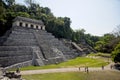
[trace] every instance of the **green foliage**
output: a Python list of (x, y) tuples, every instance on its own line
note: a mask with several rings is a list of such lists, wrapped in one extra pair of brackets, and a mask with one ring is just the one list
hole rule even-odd
[(16, 12), (28, 12), (28, 8), (24, 5), (15, 4), (13, 7), (15, 13)]
[(99, 41), (99, 37), (97, 36), (93, 36), (89, 34), (85, 34), (85, 38), (84, 36), (86, 43), (87, 43), (91, 46), (94, 47), (96, 42)]
[(30, 16), (28, 13), (24, 12), (16, 12), (16, 16), (27, 17), (29, 18)]
[(4, 31), (5, 32), (4, 24), (5, 26), (6, 21), (5, 17), (6, 17), (5, 13), (6, 9), (5, 10), (4, 2), (2, 1), (0, 1), (0, 36), (3, 35)]
[(78, 43), (83, 41), (84, 39), (84, 34), (85, 30), (83, 29), (78, 29), (80, 30), (76, 30), (73, 35), (74, 36), (72, 36), (74, 40), (72, 40)]
[(10, 7), (15, 4), (15, 0), (4, 0), (4, 1), (8, 7)]
[(115, 48), (113, 52), (112, 53), (112, 58), (114, 62), (120, 62), (120, 42)]
[[(111, 53), (114, 47), (113, 44), (116, 43), (112, 41), (116, 39), (114, 35), (112, 34), (105, 34), (105, 35), (101, 37), (99, 41), (97, 41), (95, 45), (95, 49), (100, 52), (107, 53)], [(112, 44), (112, 42), (113, 42), (113, 43)]]
[(113, 30), (113, 34), (118, 37), (120, 37), (120, 25), (119, 25)]
[(95, 56), (96, 58), (96, 56), (100, 57), (111, 58), (111, 55), (107, 53), (92, 53), (87, 55), (88, 57), (91, 56)]
[(95, 46), (95, 44), (99, 39), (99, 37), (97, 36), (93, 36), (89, 34), (85, 34), (85, 30), (83, 29), (78, 29), (80, 30), (76, 30), (75, 33), (73, 30), (72, 35), (72, 40), (78, 43), (85, 42), (89, 45), (93, 47)]

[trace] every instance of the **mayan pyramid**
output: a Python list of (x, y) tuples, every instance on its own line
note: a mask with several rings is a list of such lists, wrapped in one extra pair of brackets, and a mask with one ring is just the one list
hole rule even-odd
[(37, 66), (35, 65), (41, 66), (49, 64), (54, 64), (62, 62), (67, 60), (73, 58), (77, 57), (78, 53), (74, 53), (69, 47), (65, 46), (63, 42), (62, 42), (56, 38), (50, 33), (48, 33), (45, 29), (44, 23), (40, 20), (36, 20), (18, 16), (13, 20), (13, 24), (12, 28), (8, 31), (7, 32), (4, 36), (0, 38), (0, 66), (5, 67), (20, 67), (33, 65)]

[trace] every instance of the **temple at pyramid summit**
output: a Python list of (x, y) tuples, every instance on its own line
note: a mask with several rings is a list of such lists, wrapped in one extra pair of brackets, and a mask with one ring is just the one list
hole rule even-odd
[(13, 20), (13, 24), (11, 29), (8, 31), (7, 31), (5, 35), (0, 38), (0, 66), (3, 67), (9, 68), (20, 67), (33, 65), (36, 66), (41, 66), (50, 64), (54, 64), (62, 62), (70, 59), (75, 58), (83, 54), (82, 49), (80, 49), (75, 43), (71, 43), (78, 49), (79, 49), (79, 52), (75, 51), (75, 49), (71, 49), (70, 47), (66, 46), (64, 42), (59, 40), (60, 39), (55, 38), (51, 33), (49, 33), (45, 30), (45, 26), (43, 22), (40, 20), (36, 20), (28, 18), (18, 16)]

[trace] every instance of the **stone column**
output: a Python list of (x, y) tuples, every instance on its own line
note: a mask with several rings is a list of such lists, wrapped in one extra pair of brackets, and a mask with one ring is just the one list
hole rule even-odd
[(38, 26), (38, 29), (41, 29), (41, 26)]
[(32, 27), (30, 26), (32, 25), (28, 23), (28, 28)]
[(20, 22), (16, 21), (15, 23), (18, 27), (20, 23)]
[(45, 30), (45, 26), (44, 27), (43, 25), (42, 30)]
[(25, 24), (25, 22), (22, 22), (23, 26), (21, 27), (26, 27)]
[(32, 25), (34, 26), (34, 29), (36, 29), (36, 25)]

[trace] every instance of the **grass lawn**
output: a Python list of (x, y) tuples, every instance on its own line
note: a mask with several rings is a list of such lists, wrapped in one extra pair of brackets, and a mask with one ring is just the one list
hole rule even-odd
[(110, 58), (111, 56), (111, 54), (109, 53), (92, 53), (87, 55), (88, 56), (95, 56), (98, 57), (96, 56), (103, 57)]
[(70, 60), (67, 61), (62, 63), (49, 65), (43, 66), (31, 66), (20, 68), (20, 70), (31, 70), (44, 69), (57, 68), (61, 68), (74, 67), (82, 67), (86, 66), (91, 67), (101, 67), (103, 64), (104, 66), (108, 64), (109, 63), (104, 60), (105, 59), (101, 59), (97, 58), (99, 59), (90, 58), (82, 57), (78, 57), (78, 58)]
[(22, 77), (26, 80), (120, 80), (120, 74), (119, 76), (120, 72), (110, 71), (100, 71), (98, 72), (91, 72), (87, 74), (88, 73), (82, 72), (71, 72), (67, 73), (69, 72), (63, 73), (54, 73), (44, 74), (30, 75), (25, 75)]

